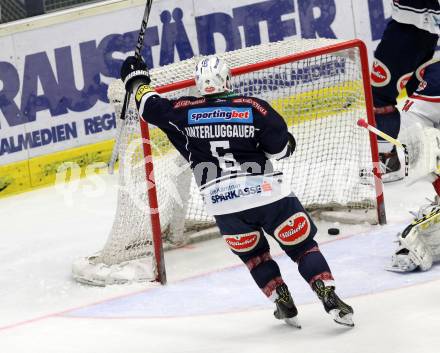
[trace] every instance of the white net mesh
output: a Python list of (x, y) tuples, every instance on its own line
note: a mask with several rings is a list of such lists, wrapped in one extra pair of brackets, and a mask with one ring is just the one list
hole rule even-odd
[[(291, 158), (275, 163), (275, 167), (284, 172), (295, 193), (307, 209), (328, 208), (376, 208), (376, 195), (372, 174), (360, 175), (360, 171), (371, 171), (373, 167), (368, 132), (356, 126), (356, 121), (366, 116), (360, 57), (356, 47), (322, 55), (318, 51), (310, 58), (279, 63), (275, 61), (267, 67), (234, 76), (232, 81), (235, 93), (265, 99), (284, 117), (297, 142), (297, 149)], [(132, 101), (120, 139), (120, 184), (119, 199), (113, 229), (98, 260), (108, 265), (151, 255), (151, 229), (146, 190), (148, 186), (145, 177), (142, 149), (129, 141), (140, 141), (139, 119)], [(214, 223), (206, 213), (201, 198), (187, 166), (160, 130), (150, 125), (150, 131), (161, 224), (163, 233), (174, 242), (186, 242), (183, 227), (187, 230)], [(219, 55), (233, 68), (240, 68), (247, 65), (271, 60), (337, 43), (339, 41), (319, 39), (315, 40), (293, 40), (261, 45)], [(193, 78), (194, 67), (200, 58), (195, 58), (150, 71), (153, 86), (160, 87)], [(125, 92), (121, 81), (114, 81), (109, 90), (109, 97), (119, 114)], [(171, 98), (195, 94), (193, 87), (176, 90), (167, 90), (162, 88), (163, 96)]]

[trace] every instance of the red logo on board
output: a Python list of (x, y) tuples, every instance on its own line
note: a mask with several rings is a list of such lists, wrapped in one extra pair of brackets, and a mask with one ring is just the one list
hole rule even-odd
[(234, 235), (229, 235), (225, 237), (225, 240), (231, 249), (237, 252), (244, 252), (252, 250), (258, 243), (260, 236), (260, 232), (256, 231), (254, 232), (248, 233), (232, 236)]
[(381, 87), (386, 85), (390, 82), (391, 78), (391, 75), (389, 69), (382, 62), (377, 59), (374, 59), (372, 67), (371, 76), (371, 84), (372, 86)]
[(299, 243), (306, 239), (310, 233), (310, 223), (309, 219), (305, 213), (300, 212), (290, 217), (278, 227), (275, 231), (275, 235), (280, 242), (285, 245), (294, 245)]

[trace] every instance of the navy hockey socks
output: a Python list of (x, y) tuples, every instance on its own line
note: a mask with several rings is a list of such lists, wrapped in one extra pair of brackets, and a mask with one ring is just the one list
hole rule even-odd
[(317, 280), (322, 280), (325, 284), (330, 286), (334, 286), (334, 279), (328, 264), (324, 257), (320, 251), (318, 246), (314, 246), (306, 251), (295, 259), (298, 265), (298, 269), (302, 277), (308, 282), (310, 286)]
[(253, 257), (245, 262), (253, 278), (258, 286), (263, 292), (270, 300), (275, 301), (278, 297), (276, 290), (277, 287), (284, 283), (280, 271), (278, 264), (273, 260), (269, 252), (264, 253)]

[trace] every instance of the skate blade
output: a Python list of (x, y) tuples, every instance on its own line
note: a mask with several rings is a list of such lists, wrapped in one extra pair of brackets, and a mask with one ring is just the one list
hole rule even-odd
[(301, 329), (301, 323), (300, 325), (298, 318), (296, 317), (292, 317), (294, 318), (285, 318), (284, 321), (290, 326), (297, 327), (295, 328)]
[(414, 270), (405, 270), (400, 268), (396, 266), (386, 266), (384, 269), (387, 271), (401, 273), (410, 272)]
[(403, 176), (401, 171), (399, 170), (400, 171), (391, 172), (383, 174), (382, 175), (382, 179), (383, 183), (392, 183), (404, 179), (404, 176)]
[(410, 271), (405, 271), (399, 268), (395, 267), (385, 267), (385, 270), (390, 272), (394, 272), (401, 273), (408, 272)]
[(105, 287), (106, 285), (105, 281), (95, 280), (91, 280), (80, 277), (76, 277), (76, 276), (74, 277), (76, 281), (82, 284), (88, 285), (90, 286), (94, 286)]
[(339, 316), (340, 310), (334, 309), (335, 310), (331, 310), (330, 313), (332, 315), (335, 322), (341, 325), (349, 327), (353, 327), (355, 326), (353, 320), (353, 314), (351, 313), (347, 314), (342, 317)]

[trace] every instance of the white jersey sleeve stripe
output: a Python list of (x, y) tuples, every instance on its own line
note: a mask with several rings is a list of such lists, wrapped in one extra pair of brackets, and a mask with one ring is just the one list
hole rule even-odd
[(147, 93), (142, 97), (139, 108), (139, 111), (141, 115), (144, 111), (145, 106), (146, 102), (150, 97), (155, 96), (160, 96), (156, 91), (152, 91), (152, 92)]
[(440, 10), (435, 9), (423, 8), (416, 8), (409, 6), (405, 6), (392, 1), (392, 18), (396, 21), (400, 23), (413, 25), (420, 29), (427, 31), (431, 33), (440, 35)]
[(415, 93), (413, 93), (413, 95), (409, 98), (414, 99), (416, 99), (425, 101), (432, 102), (440, 103), (440, 96), (427, 96)]
[(288, 147), (289, 143), (287, 143), (283, 149), (283, 150), (278, 153), (274, 154), (270, 154), (266, 152), (265, 153), (265, 154), (268, 159), (274, 159), (278, 160), (287, 157), (288, 151)]

